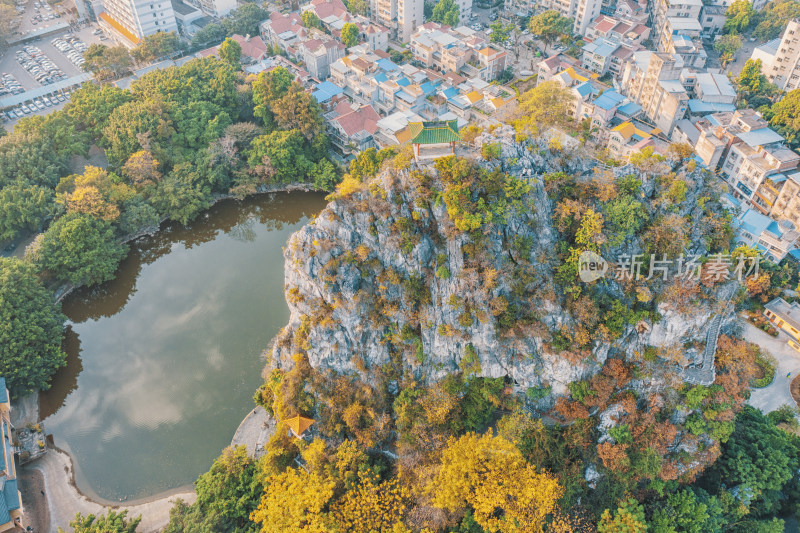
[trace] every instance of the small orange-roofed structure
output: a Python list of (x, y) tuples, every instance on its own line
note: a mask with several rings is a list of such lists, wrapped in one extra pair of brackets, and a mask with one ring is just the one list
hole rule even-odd
[(285, 422), (289, 427), (294, 436), (298, 438), (302, 438), (303, 433), (314, 424), (314, 420), (310, 418), (304, 417), (300, 415), (296, 415), (296, 416), (286, 419)]

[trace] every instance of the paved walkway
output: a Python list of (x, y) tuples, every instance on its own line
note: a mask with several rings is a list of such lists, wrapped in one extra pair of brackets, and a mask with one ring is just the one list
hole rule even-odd
[(173, 505), (173, 501), (180, 498), (189, 503), (193, 503), (196, 498), (194, 491), (183, 491), (131, 505), (123, 506), (105, 506), (91, 500), (79, 492), (74, 484), (72, 462), (68, 454), (51, 448), (44, 457), (24, 467), (26, 469), (35, 469), (42, 473), (44, 480), (44, 487), (49, 515), (50, 533), (56, 533), (59, 526), (68, 531), (72, 530), (67, 526), (76, 513), (89, 514), (102, 514), (111, 509), (118, 511), (128, 509), (128, 516), (133, 517), (142, 516), (142, 521), (137, 531), (144, 533), (154, 533), (161, 530), (169, 521), (169, 511)]
[(248, 414), (238, 427), (231, 442), (231, 446), (244, 445), (247, 447), (248, 453), (251, 457), (258, 458), (262, 456), (264, 452), (264, 446), (271, 437), (275, 429), (275, 420), (267, 414), (263, 407), (258, 406)]
[[(743, 326), (742, 334), (745, 340), (755, 343), (774, 357), (777, 362), (775, 377), (770, 385), (761, 389), (752, 389), (748, 403), (766, 413), (770, 412), (786, 404), (797, 407), (790, 393), (790, 381), (800, 373), (800, 354), (787, 344), (789, 338), (785, 333), (781, 332), (778, 337), (772, 337), (743, 319), (739, 319)], [(792, 375), (787, 378), (789, 371)]]

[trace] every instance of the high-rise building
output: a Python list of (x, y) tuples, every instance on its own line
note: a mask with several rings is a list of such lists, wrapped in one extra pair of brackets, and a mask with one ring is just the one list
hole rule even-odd
[(375, 21), (392, 31), (394, 38), (402, 42), (408, 42), (412, 34), (418, 26), (424, 23), (424, 0), (371, 0), (371, 8), (372, 16)]
[(543, 0), (540, 4), (541, 8), (548, 10), (553, 10), (557, 11), (564, 16), (574, 20), (573, 32), (577, 34), (584, 35), (588, 27), (594, 19), (600, 15), (603, 4), (603, 0)]
[(102, 0), (104, 12), (100, 14), (99, 18), (113, 29), (115, 33), (125, 38), (125, 45), (136, 45), (143, 37), (159, 32), (177, 32), (178, 28), (171, 1), (167, 0)]
[(789, 91), (800, 87), (800, 19), (796, 19), (789, 22), (779, 42), (771, 42), (763, 46), (774, 45), (774, 55), (769, 53), (761, 56), (763, 73), (782, 90)]
[(678, 55), (648, 51), (638, 51), (633, 54), (633, 58), (626, 64), (621, 84), (624, 94), (641, 106), (648, 119), (666, 134), (670, 136), (677, 122), (685, 116), (688, 105), (689, 95), (681, 80), (681, 76), (684, 65), (682, 58)]

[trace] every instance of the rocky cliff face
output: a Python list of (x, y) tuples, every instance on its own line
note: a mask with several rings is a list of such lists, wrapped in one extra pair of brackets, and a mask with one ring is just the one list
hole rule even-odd
[[(503, 141), (504, 170), (530, 186), (517, 205), (508, 209), (504, 221), (485, 223), (475, 232), (457, 230), (446, 201), (448, 193), (431, 165), (420, 170), (386, 170), (353, 194), (333, 200), (316, 219), (291, 237), (285, 250), (285, 290), (291, 313), (290, 321), (273, 345), (270, 365), (281, 369), (292, 365), (292, 354), (304, 351), (315, 369), (352, 373), (400, 361), (420, 380), (438, 380), (447, 374), (461, 370), (491, 377), (507, 376), (521, 389), (550, 387), (553, 395), (567, 394), (567, 384), (596, 374), (609, 356), (641, 359), (648, 351), (660, 353), (679, 348), (682, 357), (664, 364), (686, 380), (707, 384), (713, 381), (713, 361), (704, 360), (706, 344), (731, 317), (731, 310), (722, 306), (733, 288), (720, 285), (705, 294), (680, 303), (657, 297), (650, 303), (659, 313), (636, 323), (627, 323), (615, 338), (599, 335), (580, 348), (562, 341), (587, 324), (578, 305), (568, 304), (554, 275), (561, 236), (553, 224), (554, 202), (543, 175), (564, 171), (586, 181), (597, 175), (597, 163), (574, 156), (550, 153), (541, 145)], [(675, 210), (694, 222), (686, 233), (696, 253), (704, 252), (703, 238), (693, 240), (702, 217), (692, 217), (696, 201), (708, 186), (698, 174), (691, 177), (686, 200)], [(640, 175), (644, 201), (656, 193), (654, 180), (629, 167), (607, 170), (615, 176)], [(629, 308), (634, 300), (615, 281), (604, 281), (599, 291)], [(664, 377), (657, 372), (637, 382), (642, 390), (663, 385)], [(643, 244), (633, 239), (613, 249), (619, 253), (641, 253)], [(589, 333), (594, 335), (599, 325), (589, 318)], [(480, 163), (490, 171), (501, 163)]]

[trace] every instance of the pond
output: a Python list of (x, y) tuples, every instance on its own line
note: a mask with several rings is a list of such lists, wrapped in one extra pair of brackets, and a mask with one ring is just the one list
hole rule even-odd
[(138, 499), (192, 484), (229, 442), (242, 419), (253, 406), (252, 395), (261, 382), (262, 352), (288, 320), (289, 312), (283, 296), (284, 270), (282, 250), (289, 236), (325, 207), (324, 195), (313, 193), (277, 193), (241, 200), (226, 200), (215, 205), (189, 227), (166, 223), (158, 234), (135, 241), (113, 280), (95, 288), (78, 290), (65, 299), (62, 307), (69, 320), (64, 344), (69, 364), (55, 376), (52, 388), (39, 396), (44, 428), (54, 436), (55, 445), (72, 455), (77, 486), (88, 496), (113, 501)]

